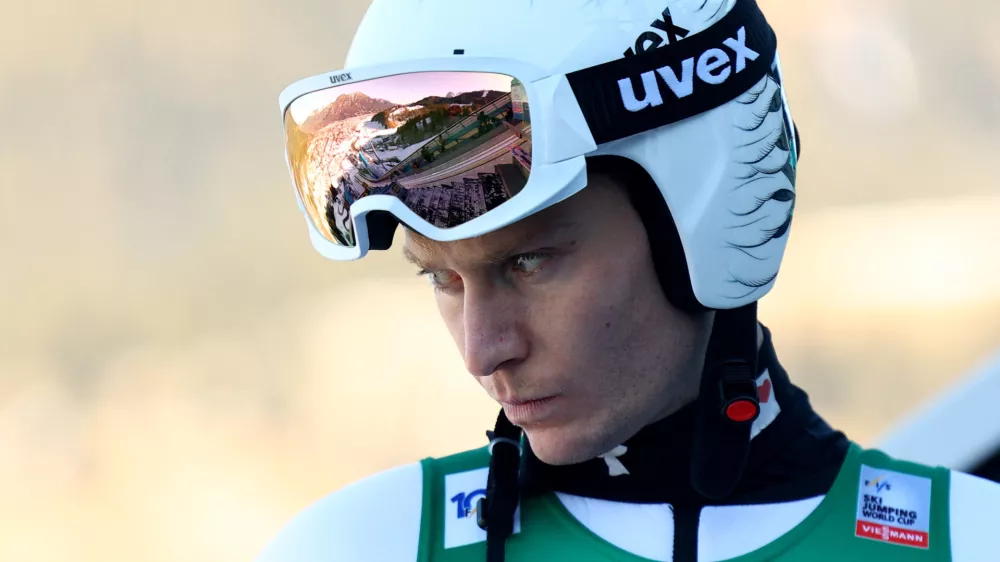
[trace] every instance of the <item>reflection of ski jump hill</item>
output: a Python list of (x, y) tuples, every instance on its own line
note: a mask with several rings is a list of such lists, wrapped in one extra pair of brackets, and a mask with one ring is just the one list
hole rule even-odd
[[(477, 129), (481, 113), (492, 118), (504, 112), (512, 102), (510, 94), (499, 97), (489, 104), (478, 109), (470, 115), (456, 122), (441, 132), (421, 142), (420, 146), (431, 145), (434, 140), (444, 146), (448, 146), (448, 151), (455, 150), (454, 157), (458, 156), (462, 153), (469, 134)], [(390, 168), (379, 162), (380, 166), (373, 166), (362, 171), (365, 179), (374, 182), (383, 182), (389, 179), (393, 173), (410, 169), (424, 159), (420, 150), (415, 150)], [(503, 138), (507, 141), (520, 140), (519, 136), (525, 133), (514, 128)], [(451, 161), (451, 158), (441, 158), (428, 170), (432, 170)], [(453, 174), (444, 174), (438, 178), (428, 178), (420, 181), (427, 184)], [(408, 179), (406, 185), (414, 184)], [(515, 143), (509, 142), (508, 147)]]
[(467, 151), (463, 154), (457, 155), (446, 162), (438, 163), (434, 166), (419, 173), (410, 175), (401, 180), (400, 184), (408, 188), (418, 188), (424, 185), (431, 184), (459, 175), (490, 162), (501, 157), (510, 157), (512, 149), (525, 141), (515, 132), (504, 129), (495, 129), (483, 148), (473, 151)]
[(391, 173), (402, 165), (401, 163), (410, 160), (409, 156), (417, 155), (422, 148), (436, 139), (435, 136), (408, 147), (382, 150), (378, 150), (372, 146), (363, 146), (357, 149), (357, 156), (364, 165), (362, 172), (366, 180), (370, 182), (379, 183), (386, 181)]

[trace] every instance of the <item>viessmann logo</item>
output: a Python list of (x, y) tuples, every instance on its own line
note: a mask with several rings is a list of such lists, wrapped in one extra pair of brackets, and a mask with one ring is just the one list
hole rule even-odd
[(856, 531), (857, 536), (878, 540), (891, 543), (917, 547), (925, 547), (927, 540), (927, 534), (902, 530), (886, 525), (881, 525), (859, 522)]
[(731, 76), (746, 69), (747, 61), (754, 61), (761, 55), (746, 45), (746, 26), (740, 26), (735, 37), (723, 40), (722, 48), (709, 48), (696, 57), (690, 57), (681, 61), (679, 70), (669, 65), (643, 73), (640, 77), (645, 95), (642, 100), (637, 99), (632, 77), (621, 79), (618, 83), (624, 107), (631, 112), (639, 112), (646, 108), (659, 106), (664, 103), (658, 76), (677, 100), (694, 94), (697, 81), (710, 85), (724, 84)]
[(928, 548), (930, 543), (931, 497), (932, 480), (927, 477), (881, 469), (862, 464), (859, 485), (855, 535), (862, 538), (923, 549)]

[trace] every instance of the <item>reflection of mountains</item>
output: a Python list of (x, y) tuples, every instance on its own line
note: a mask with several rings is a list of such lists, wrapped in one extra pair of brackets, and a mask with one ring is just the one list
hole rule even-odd
[(334, 102), (315, 112), (301, 124), (301, 129), (310, 133), (315, 133), (325, 126), (337, 121), (368, 114), (376, 113), (397, 105), (385, 100), (372, 98), (360, 92), (341, 95)]
[[(379, 123), (388, 128), (395, 128), (401, 126), (414, 119), (426, 116), (436, 111), (442, 111), (447, 112), (455, 106), (469, 107), (471, 111), (490, 104), (499, 99), (511, 94), (493, 90), (478, 90), (457, 94), (451, 92), (446, 96), (429, 96), (409, 104), (402, 105), (396, 104), (374, 116), (372, 120)], [(449, 114), (454, 115), (454, 110)]]
[(504, 92), (492, 90), (480, 90), (476, 91), (463, 93), (457, 95), (452, 93), (445, 97), (437, 96), (428, 96), (412, 105), (444, 105), (459, 104), (466, 105), (471, 104), (484, 105), (509, 94)]

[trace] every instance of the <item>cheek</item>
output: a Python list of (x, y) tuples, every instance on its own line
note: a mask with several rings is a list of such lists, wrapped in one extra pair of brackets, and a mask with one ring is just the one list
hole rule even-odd
[(548, 307), (534, 309), (533, 319), (536, 326), (536, 333), (544, 331), (550, 348), (561, 361), (571, 363), (578, 376), (595, 371), (605, 371), (609, 362), (614, 361), (621, 352), (622, 343), (631, 329), (630, 322), (635, 313), (628, 277), (629, 272), (623, 272), (609, 263), (609, 267), (599, 266), (578, 270), (550, 294)]
[(657, 381), (651, 380), (648, 367), (641, 358), (650, 354), (650, 345), (658, 345), (667, 332), (666, 305), (651, 265), (644, 267), (645, 256), (635, 252), (617, 250), (604, 255), (605, 259), (587, 259), (594, 265), (575, 271), (552, 297), (553, 304), (538, 321), (545, 323), (549, 348), (553, 354), (554, 370), (566, 376), (569, 384), (590, 397), (594, 405), (639, 400), (641, 396), (658, 392)]
[(463, 301), (460, 297), (436, 292), (435, 297), (438, 310), (440, 315), (460, 352), (464, 352), (464, 339)]
[(638, 280), (640, 275), (626, 258), (614, 261), (603, 261), (580, 272), (572, 282), (565, 288), (563, 312), (566, 316), (563, 323), (572, 330), (577, 331), (591, 343), (606, 342), (628, 332), (636, 314), (643, 312), (636, 306), (641, 290)]

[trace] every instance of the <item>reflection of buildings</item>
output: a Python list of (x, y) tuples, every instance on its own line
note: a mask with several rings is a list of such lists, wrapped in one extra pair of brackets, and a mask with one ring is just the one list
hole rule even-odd
[(496, 170), (505, 189), (512, 196), (517, 195), (525, 185), (528, 177), (528, 172), (512, 164), (500, 164), (496, 166)]
[(510, 198), (511, 194), (504, 189), (501, 177), (497, 174), (478, 174), (482, 185), (486, 207), (486, 211), (492, 210)]
[[(526, 182), (526, 176), (514, 164), (494, 164), (493, 172), (481, 171), (463, 175), (447, 182), (432, 186), (404, 190), (401, 199), (410, 209), (429, 222), (441, 228), (450, 228), (460, 225), (496, 208), (519, 192)], [(482, 166), (479, 170), (490, 167)]]
[(398, 197), (419, 215), (438, 227), (449, 228), (469, 221), (502, 204), (522, 189), (530, 171), (530, 115), (523, 85), (514, 80), (511, 93), (493, 92), (473, 95), (471, 103), (446, 103), (412, 107), (394, 111), (392, 122), (384, 123), (371, 115), (343, 120), (329, 125), (317, 133), (310, 146), (306, 171), (314, 191), (325, 185), (323, 194), (317, 193), (315, 203), (324, 210), (332, 236), (342, 243), (353, 244), (354, 235), (348, 208), (364, 196), (385, 194)]
[(406, 190), (402, 199), (410, 209), (429, 222), (441, 228), (450, 228), (467, 222), (490, 210), (509, 198), (497, 174), (480, 173), (475, 177), (465, 177), (458, 181), (425, 188)]
[(342, 245), (353, 246), (354, 242), (354, 237), (353, 226), (351, 221), (349, 207), (351, 202), (347, 198), (347, 192), (341, 190), (331, 186), (327, 196), (325, 211), (327, 222), (331, 229), (331, 233), (335, 239)]
[(530, 121), (530, 109), (525, 87), (521, 82), (514, 78), (511, 85), (511, 97), (513, 109), (513, 117), (519, 121)]
[[(530, 175), (531, 165), (531, 155), (521, 146), (516, 146), (512, 148), (512, 154), (514, 158), (515, 166), (523, 177), (526, 178)], [(515, 194), (520, 191), (520, 188), (523, 187), (523, 182), (522, 184), (511, 192)], [(530, 143), (526, 143), (526, 145), (530, 148)]]

